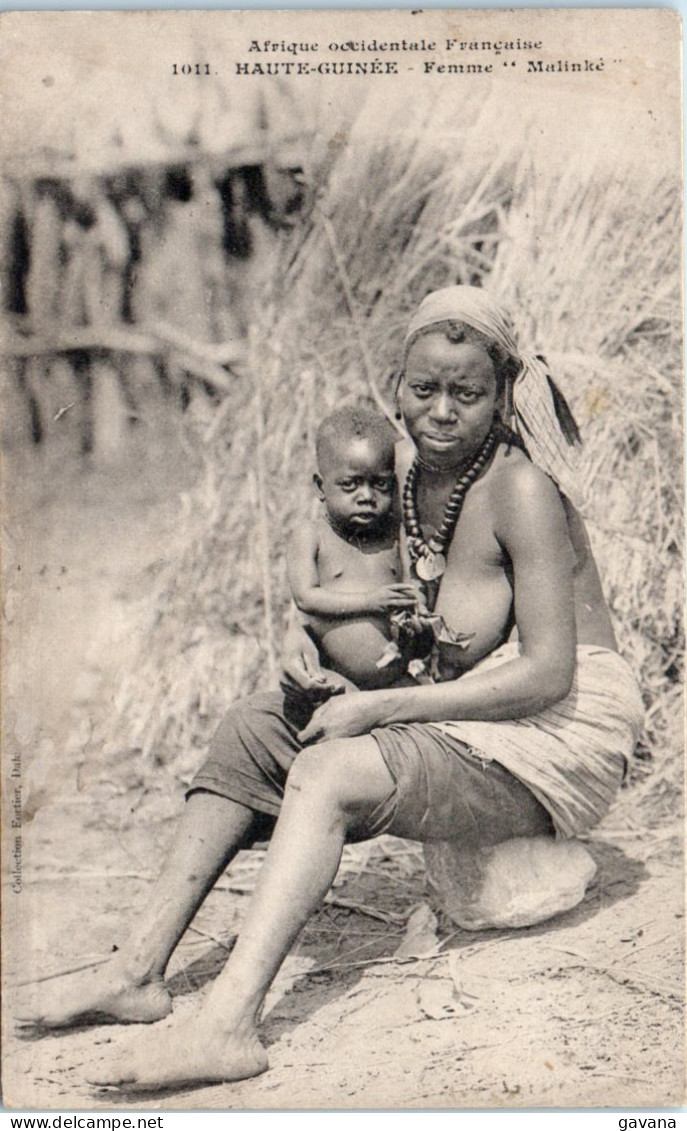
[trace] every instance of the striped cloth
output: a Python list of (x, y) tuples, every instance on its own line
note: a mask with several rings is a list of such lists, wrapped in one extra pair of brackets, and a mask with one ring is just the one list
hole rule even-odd
[(452, 286), (428, 293), (410, 320), (405, 339), (404, 359), (418, 332), (443, 322), (456, 321), (469, 325), (495, 342), (521, 365), (512, 387), (512, 424), (520, 437), (531, 460), (553, 479), (574, 505), (580, 505), (578, 470), (581, 445), (577, 428), (563, 397), (550, 374), (544, 356), (520, 351), (509, 314), (486, 290), (470, 286)]
[[(628, 663), (616, 653), (594, 645), (579, 645), (576, 672), (570, 695), (553, 706), (526, 718), (494, 722), (476, 721), (452, 721), (428, 724), (467, 743), (478, 760), (498, 762), (524, 783), (551, 814), (558, 838), (574, 837), (597, 824), (607, 813), (615, 797), (643, 725), (644, 711), (640, 693)], [(507, 643), (475, 666), (473, 672), (483, 672), (518, 656), (518, 643)], [(468, 681), (472, 672), (461, 677)]]

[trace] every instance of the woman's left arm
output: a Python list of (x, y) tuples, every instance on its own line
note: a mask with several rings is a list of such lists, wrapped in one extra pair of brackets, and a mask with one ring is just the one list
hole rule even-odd
[(574, 674), (576, 641), (573, 584), (573, 553), (563, 507), (556, 486), (533, 465), (522, 463), (507, 476), (495, 508), (494, 532), (513, 565), (514, 609), (520, 647), (518, 657), (485, 671), (470, 672), (458, 679), (437, 684), (353, 693), (328, 702), (318, 709), (301, 737), (306, 742), (366, 733), (372, 728), (405, 721), (490, 720), (514, 719), (534, 714), (568, 695)]

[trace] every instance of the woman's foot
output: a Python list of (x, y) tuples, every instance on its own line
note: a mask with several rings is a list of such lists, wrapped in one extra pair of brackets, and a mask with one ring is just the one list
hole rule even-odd
[(151, 1091), (197, 1085), (238, 1081), (264, 1072), (268, 1066), (267, 1056), (254, 1027), (246, 1027), (235, 1033), (229, 1033), (201, 1013), (186, 1021), (177, 1018), (171, 1025), (158, 1027), (142, 1035), (108, 1065), (93, 1071), (87, 1082), (103, 1087), (117, 1087), (127, 1091)]
[(53, 987), (31, 1008), (17, 1014), (17, 1022), (22, 1028), (57, 1029), (85, 1023), (149, 1023), (161, 1020), (172, 1011), (172, 999), (161, 977), (134, 978), (118, 959), (114, 958), (96, 970), (67, 976), (55, 980)]

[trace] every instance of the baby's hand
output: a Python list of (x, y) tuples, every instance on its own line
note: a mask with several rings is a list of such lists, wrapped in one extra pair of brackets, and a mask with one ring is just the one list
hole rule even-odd
[(414, 609), (417, 603), (417, 594), (412, 584), (394, 583), (383, 587), (371, 593), (369, 611), (377, 613), (386, 613), (406, 609)]
[(322, 669), (326, 676), (327, 683), (328, 697), (351, 692), (357, 692), (359, 689), (356, 684), (346, 677), (328, 669)]

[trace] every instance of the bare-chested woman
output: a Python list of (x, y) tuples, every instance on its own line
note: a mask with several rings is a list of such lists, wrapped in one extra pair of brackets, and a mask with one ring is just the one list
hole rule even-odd
[[(172, 1009), (163, 978), (168, 958), (201, 902), (235, 853), (275, 824), (270, 847), (236, 947), (199, 1011), (181, 1023), (139, 1036), (97, 1075), (96, 1083), (143, 1089), (244, 1078), (268, 1067), (257, 1029), (264, 996), (296, 936), (333, 883), (344, 843), (386, 832), (423, 841), (451, 839), (484, 846), (522, 836), (573, 836), (599, 821), (613, 800), (641, 724), (641, 702), (631, 674), (619, 654), (584, 526), (573, 505), (575, 426), (541, 359), (519, 352), (505, 311), (482, 290), (453, 287), (428, 295), (410, 322), (397, 401), (413, 445), (401, 445), (396, 462), (404, 482), (405, 537), (409, 575), (425, 582), (428, 600), (465, 642), (444, 649), (440, 681), (429, 685), (348, 692), (318, 706), (305, 729), (297, 733), (284, 718), (280, 693), (252, 697), (230, 710), (189, 793), (187, 808), (162, 875), (129, 940), (106, 968), (72, 986), (33, 1020), (57, 1027), (94, 1013), (121, 1021), (156, 1021)], [(290, 677), (303, 689), (320, 684), (315, 646), (297, 633), (288, 648)]]

